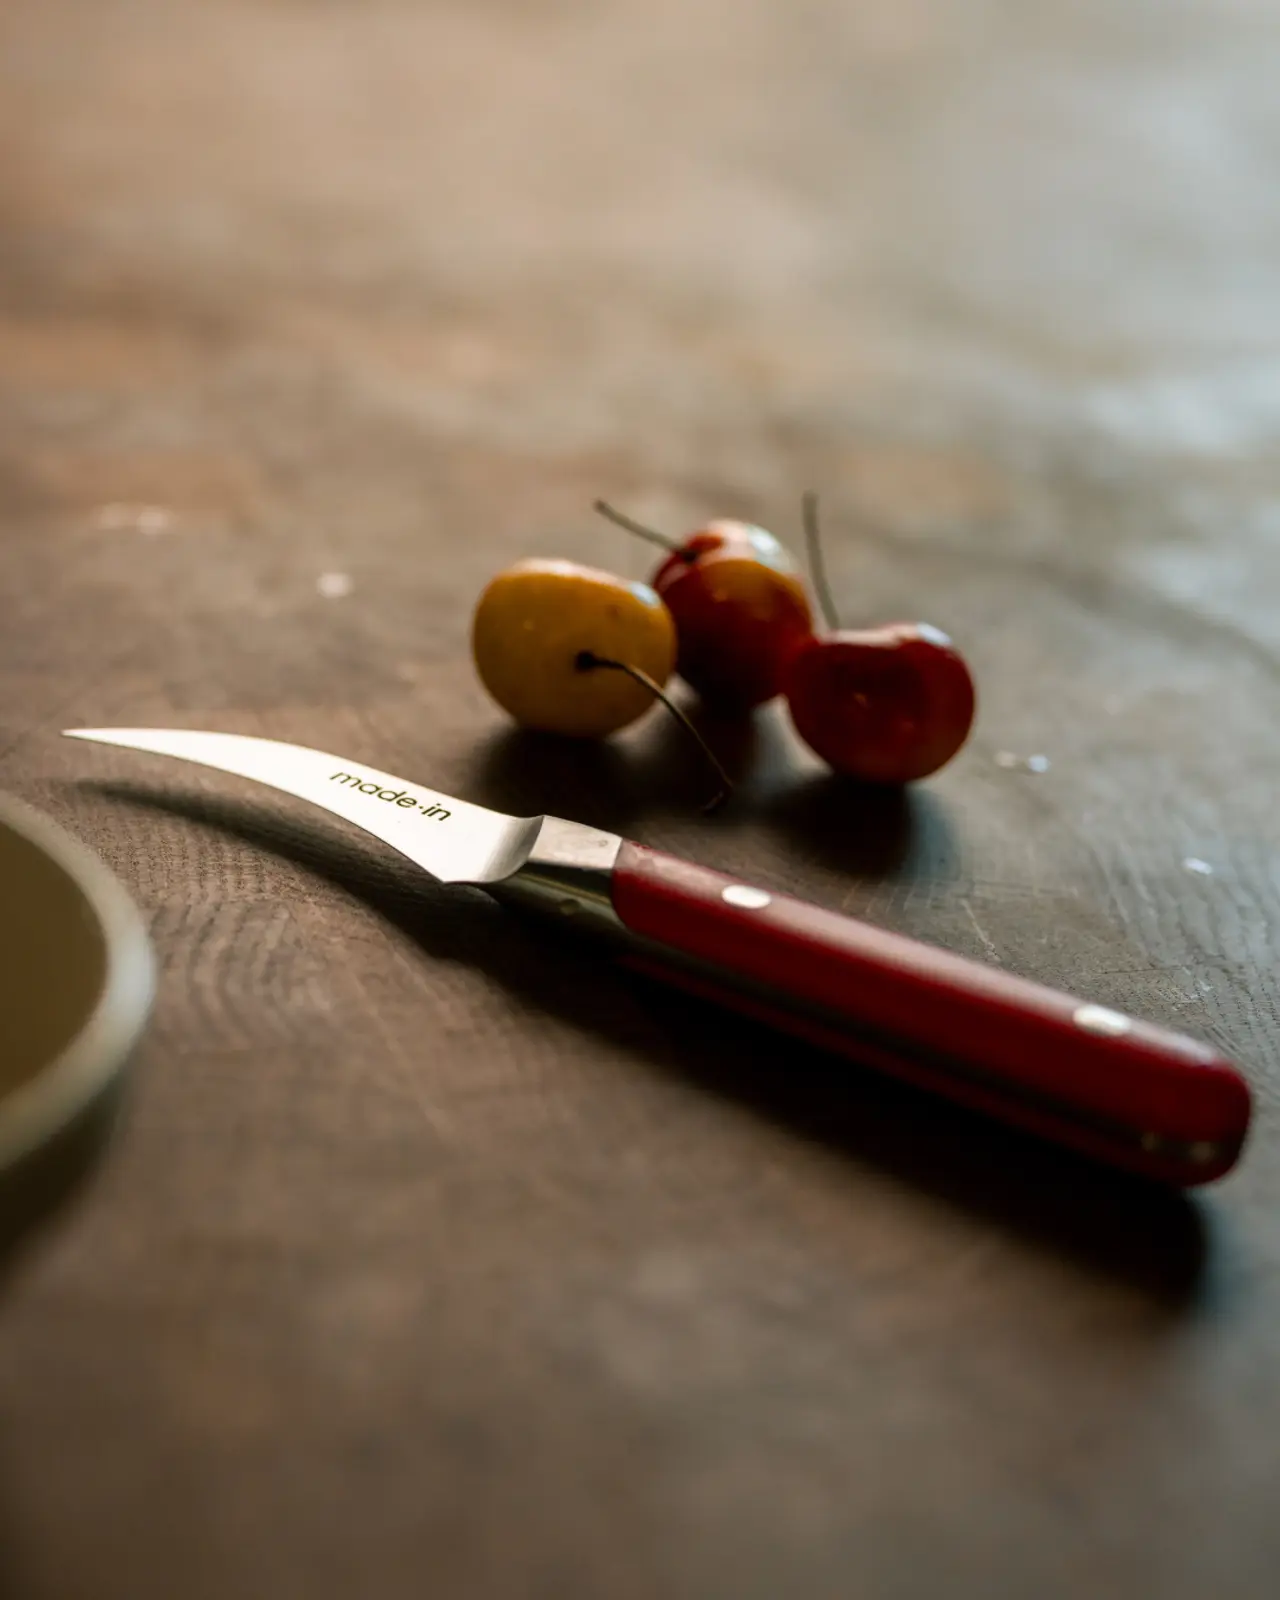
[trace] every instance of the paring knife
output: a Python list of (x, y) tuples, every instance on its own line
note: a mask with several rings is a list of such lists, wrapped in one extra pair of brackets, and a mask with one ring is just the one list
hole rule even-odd
[(1208, 1182), (1232, 1168), (1244, 1142), (1251, 1110), (1249, 1086), (1229, 1061), (1202, 1043), (784, 895), (770, 892), (586, 826), (553, 817), (517, 818), (476, 806), (351, 760), (263, 738), (188, 730), (78, 729), (72, 737), (181, 758), (258, 781), (319, 806), (383, 840), (440, 882), (470, 885), (610, 938), (622, 962), (812, 1042), (1119, 1167), (1184, 1187)]

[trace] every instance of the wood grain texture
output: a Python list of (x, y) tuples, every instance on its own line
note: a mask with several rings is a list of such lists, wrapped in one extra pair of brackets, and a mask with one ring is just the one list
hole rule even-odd
[[(127, 1120), (91, 1182), (0, 1275), (0, 1592), (8, 1600), (661, 1597), (1271, 1597), (1280, 1565), (1280, 1200), (1276, 820), (1280, 458), (1277, 9), (1222, 0), (1122, 7), (1078, 0), (546, 3), (54, 0), (0, 9), (0, 786), (42, 806), (102, 852), (147, 910), (164, 978)], [(1243, 1063), (1258, 1097), (1257, 1131), (1239, 1174), (1195, 1203), (1138, 1189), (627, 979), (470, 894), (417, 885), (368, 843), (233, 780), (57, 739), (60, 725), (176, 723), (295, 738), (488, 803), (572, 815), (1205, 1037)], [(507, 732), (473, 680), (465, 642), (471, 597), (505, 560), (555, 553), (645, 573), (647, 556), (588, 512), (600, 493), (666, 528), (738, 513), (794, 537), (803, 487), (824, 494), (833, 580), (850, 620), (920, 615), (947, 627), (972, 657), (983, 700), (973, 745), (950, 770), (903, 801), (860, 801), (826, 782), (773, 715), (709, 731), (743, 775), (733, 806), (702, 820), (703, 771), (660, 718), (596, 751), (555, 748)], [(318, 592), (325, 572), (350, 575), (345, 598)], [(995, 758), (1046, 754), (1038, 775)]]

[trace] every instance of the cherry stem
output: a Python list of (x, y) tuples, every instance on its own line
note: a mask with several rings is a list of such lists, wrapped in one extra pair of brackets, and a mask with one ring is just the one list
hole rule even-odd
[(811, 578), (821, 611), (828, 627), (834, 631), (839, 629), (840, 622), (828, 580), (819, 529), (818, 498), (814, 491), (806, 491), (802, 497), (802, 513), (808, 560)]
[(589, 649), (578, 652), (574, 662), (577, 670), (607, 669), (621, 671), (646, 688), (659, 700), (699, 747), (702, 753), (717, 775), (720, 783), (719, 791), (702, 808), (706, 815), (716, 811), (726, 802), (733, 788), (732, 780), (708, 743), (683, 710), (672, 700), (658, 683), (641, 669), (620, 660), (600, 657)]
[(618, 510), (602, 499), (598, 499), (593, 502), (593, 510), (623, 529), (656, 545), (673, 555), (679, 555), (687, 561), (694, 559), (685, 555), (680, 546), (673, 540), (657, 531), (637, 522)]

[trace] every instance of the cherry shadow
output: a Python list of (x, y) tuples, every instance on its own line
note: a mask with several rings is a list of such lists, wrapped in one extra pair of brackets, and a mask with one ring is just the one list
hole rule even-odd
[(519, 998), (628, 1053), (640, 1068), (674, 1075), (789, 1129), (796, 1138), (839, 1154), (854, 1170), (880, 1170), (1074, 1263), (1081, 1271), (1120, 1278), (1171, 1315), (1201, 1298), (1208, 1239), (1204, 1210), (1192, 1197), (1100, 1166), (821, 1051), (617, 968), (597, 946), (585, 945), (571, 932), (500, 907), (480, 890), (445, 889), (366, 836), (348, 838), (326, 823), (302, 822), (280, 810), (216, 797), (119, 783), (83, 785), (118, 802), (164, 812), (224, 832), (303, 867), (374, 910), (434, 960), (474, 965)]
[(469, 773), (465, 790), (468, 800), (519, 816), (558, 815), (614, 832), (625, 832), (643, 810), (644, 787), (631, 751), (616, 743), (573, 739), (511, 727), (497, 734), (480, 747)]
[[(517, 728), (504, 729), (482, 746), (468, 775), (467, 795), (481, 803), (522, 815), (550, 813), (618, 832), (633, 830), (648, 816), (682, 813), (696, 819), (720, 787), (719, 776), (686, 728), (659, 708), (632, 734), (607, 741), (576, 740)], [(735, 786), (724, 808), (737, 816), (753, 810), (752, 791), (742, 781), (758, 769), (764, 742), (755, 722), (707, 711), (695, 702), (683, 709)]]
[[(790, 855), (821, 868), (857, 878), (881, 879), (907, 871), (914, 881), (945, 871), (957, 852), (948, 816), (934, 797), (921, 787), (864, 785), (821, 769), (804, 751), (779, 705), (773, 704), (746, 714), (731, 712), (691, 697), (686, 706), (687, 714), (729, 772), (736, 786), (723, 815), (738, 820), (762, 822), (785, 839)], [(676, 724), (656, 718), (639, 753), (641, 775), (647, 795), (661, 794), (665, 807), (681, 796), (691, 807), (706, 790), (696, 786), (701, 777), (696, 752)]]
[[(819, 769), (802, 757), (776, 706), (750, 714), (734, 713), (688, 696), (683, 708), (733, 780), (735, 790), (707, 827), (763, 824), (783, 838), (793, 857), (846, 877), (878, 880), (905, 873), (915, 882), (946, 876), (957, 857), (956, 840), (946, 811), (925, 787), (866, 786)], [(465, 785), (468, 798), (517, 815), (558, 814), (624, 835), (642, 833), (646, 819), (682, 817), (694, 822), (717, 786), (715, 776), (685, 730), (672, 719), (657, 712), (633, 737), (606, 742), (574, 740), (512, 728), (496, 735), (480, 748)]]
[[(687, 694), (676, 700), (691, 725), (706, 742), (733, 781), (749, 797), (756, 789), (785, 775), (788, 769), (785, 749), (778, 736), (778, 728), (771, 712), (746, 713)], [(673, 787), (683, 778), (699, 780), (706, 764), (685, 729), (671, 717), (654, 717), (645, 727), (644, 759), (647, 769)]]
[[(752, 814), (759, 811), (761, 797), (777, 785), (791, 781), (793, 761), (774, 707), (745, 712), (707, 701), (676, 688), (677, 702), (697, 733), (707, 744), (735, 786), (727, 805), (736, 814)], [(646, 721), (636, 740), (637, 759), (647, 792), (661, 797), (664, 807), (682, 803), (692, 809), (703, 803), (716, 782), (705, 758), (680, 723), (670, 716), (655, 715)]]
[(858, 784), (830, 774), (811, 774), (771, 798), (764, 811), (769, 823), (786, 838), (789, 850), (800, 860), (856, 878), (882, 879), (908, 871), (913, 879), (928, 874), (929, 868), (943, 863), (954, 851), (949, 820), (933, 798), (914, 790)]

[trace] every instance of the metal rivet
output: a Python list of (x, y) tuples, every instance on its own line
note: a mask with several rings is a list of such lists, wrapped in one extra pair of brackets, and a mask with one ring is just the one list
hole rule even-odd
[(763, 909), (771, 903), (771, 896), (765, 891), (746, 885), (735, 884), (723, 889), (721, 897), (724, 902), (737, 908), (754, 910)]
[(1128, 1033), (1132, 1026), (1131, 1019), (1113, 1010), (1101, 1006), (1089, 1004), (1080, 1007), (1073, 1013), (1073, 1021), (1076, 1026), (1084, 1030), (1101, 1036), (1118, 1037)]

